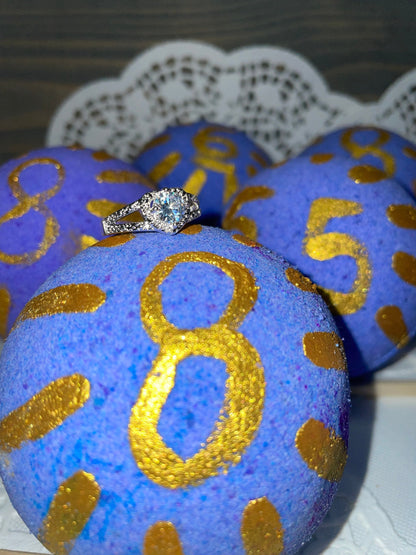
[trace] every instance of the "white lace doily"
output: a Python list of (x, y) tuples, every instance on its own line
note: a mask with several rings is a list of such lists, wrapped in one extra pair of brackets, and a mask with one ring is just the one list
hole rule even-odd
[(118, 78), (107, 79), (91, 83), (75, 92), (58, 110), (51, 122), (47, 136), (47, 145), (68, 145), (78, 142), (88, 147), (107, 150), (111, 154), (127, 161), (136, 155), (141, 146), (169, 124), (192, 122), (203, 117), (207, 120), (233, 126), (243, 130), (268, 152), (276, 162), (299, 152), (315, 138), (325, 132), (350, 124), (369, 124), (383, 126), (416, 142), (416, 70), (411, 71), (393, 84), (376, 103), (364, 104), (345, 95), (330, 91), (321, 75), (309, 62), (295, 53), (276, 47), (247, 47), (228, 53), (209, 45), (190, 41), (175, 41), (161, 44), (142, 53), (129, 64)]

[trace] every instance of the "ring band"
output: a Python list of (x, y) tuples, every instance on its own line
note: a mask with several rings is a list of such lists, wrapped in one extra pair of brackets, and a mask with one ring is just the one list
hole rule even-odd
[[(103, 231), (105, 235), (124, 233), (147, 232), (161, 232), (169, 234), (174, 234), (178, 232), (186, 225), (201, 215), (198, 199), (197, 197), (179, 188), (167, 188), (156, 191), (147, 192), (139, 199), (114, 212), (102, 220)], [(140, 212), (143, 218), (142, 222), (120, 222), (123, 218), (135, 212)]]

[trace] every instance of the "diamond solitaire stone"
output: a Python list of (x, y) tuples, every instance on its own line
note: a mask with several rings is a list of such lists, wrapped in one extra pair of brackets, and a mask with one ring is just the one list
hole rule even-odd
[(150, 206), (153, 213), (154, 219), (163, 222), (175, 224), (181, 221), (186, 214), (188, 201), (182, 195), (178, 195), (176, 191), (171, 189), (161, 191), (151, 202)]

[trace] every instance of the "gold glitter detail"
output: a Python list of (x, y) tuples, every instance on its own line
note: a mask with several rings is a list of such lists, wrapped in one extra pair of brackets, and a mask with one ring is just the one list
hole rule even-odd
[(253, 177), (258, 174), (258, 169), (255, 167), (251, 165), (247, 165), (246, 172), (249, 177)]
[(330, 153), (318, 153), (310, 155), (310, 159), (311, 163), (316, 164), (323, 164), (333, 159), (334, 155)]
[(143, 548), (143, 555), (183, 555), (183, 552), (179, 536), (173, 523), (166, 521), (159, 521), (152, 525), (147, 531), (144, 539)]
[(319, 290), (337, 312), (342, 315), (355, 313), (364, 305), (372, 281), (372, 271), (367, 250), (364, 245), (351, 235), (344, 233), (332, 232), (324, 233), (325, 228), (330, 219), (361, 214), (363, 210), (361, 203), (335, 198), (319, 198), (312, 202), (306, 229), (304, 244), (304, 252), (314, 260), (325, 261), (341, 255), (353, 257), (357, 266), (357, 275), (349, 292), (344, 293), (320, 287)]
[(376, 321), (379, 326), (388, 339), (399, 349), (404, 347), (409, 341), (408, 330), (401, 310), (398, 306), (392, 305), (380, 307), (375, 316)]
[(416, 159), (416, 148), (407, 146), (403, 148), (403, 154), (404, 154), (408, 157), (414, 159)]
[(4, 288), (0, 288), (0, 338), (5, 338), (7, 334), (7, 327), (10, 310), (11, 302), (11, 297), (9, 292), (7, 288), (3, 287)]
[(416, 208), (411, 205), (390, 205), (387, 209), (386, 213), (389, 220), (395, 225), (402, 228), (411, 229), (416, 229)]
[(194, 224), (184, 228), (180, 233), (187, 235), (192, 235), (199, 234), (202, 230), (202, 226), (199, 224)]
[(88, 283), (81, 283), (79, 284), (71, 284), (59, 286), (39, 294), (28, 302), (20, 314), (17, 323), (19, 323), (27, 319), (34, 319), (45, 316), (50, 316), (55, 314), (72, 313), (94, 312), (106, 301), (106, 294), (98, 286)]
[(272, 168), (277, 168), (281, 167), (286, 164), (287, 160), (282, 160), (282, 161), (275, 163), (270, 166)]
[(148, 172), (148, 176), (153, 182), (158, 183), (164, 178), (171, 173), (180, 162), (181, 160), (181, 156), (179, 152), (172, 152), (167, 155), (159, 162)]
[(79, 240), (80, 242), (80, 251), (84, 250), (89, 247), (94, 245), (98, 240), (94, 237), (93, 236), (82, 234), (84, 235), (81, 235)]
[[(228, 160), (238, 156), (238, 149), (235, 143), (229, 138), (218, 135), (219, 132), (227, 133), (233, 133), (234, 131), (221, 126), (214, 126), (208, 126), (198, 131), (193, 138), (193, 144), (197, 152), (194, 158), (194, 163), (201, 167), (224, 175), (224, 184), (223, 203), (226, 203), (231, 197), (238, 190), (239, 186), (235, 171), (235, 165)], [(216, 148), (216, 145), (220, 145), (224, 148)]]
[(201, 191), (207, 179), (207, 175), (205, 171), (201, 168), (197, 168), (190, 176), (187, 180), (183, 187), (184, 190), (189, 193), (194, 195), (198, 195)]
[(0, 423), (0, 451), (8, 453), (19, 448), (26, 441), (36, 441), (59, 426), (70, 416), (83, 407), (89, 398), (90, 390), (90, 382), (80, 374), (75, 374), (54, 380), (23, 405), (9, 413)]
[(84, 149), (83, 145), (81, 143), (77, 142), (76, 142), (66, 148), (70, 149), (68, 150), (75, 151)]
[(345, 443), (341, 437), (337, 435), (332, 428), (326, 428), (323, 422), (310, 418), (301, 426), (297, 432), (295, 442), (297, 448), (302, 458), (310, 469), (316, 472), (318, 476), (331, 482), (337, 482), (341, 479), (347, 459), (347, 449)]
[(166, 133), (158, 136), (146, 143), (140, 152), (140, 155), (147, 151), (152, 149), (163, 144), (164, 144), (170, 140), (170, 135)]
[[(92, 214), (97, 217), (104, 218), (108, 216), (114, 212), (124, 207), (125, 204), (117, 202), (112, 201), (107, 199), (95, 199), (89, 201), (86, 206), (87, 210)], [(143, 222), (143, 217), (140, 212), (136, 211), (124, 217), (119, 221), (139, 222)]]
[(107, 237), (102, 240), (94, 245), (94, 247), (104, 247), (108, 248), (115, 247), (122, 245), (134, 239), (135, 235), (132, 233), (127, 233), (125, 234), (121, 234)]
[(245, 216), (236, 216), (236, 215), (246, 203), (261, 199), (265, 199), (273, 197), (275, 193), (273, 190), (266, 186), (259, 185), (244, 188), (235, 197), (224, 217), (222, 224), (224, 229), (231, 230), (235, 230), (239, 231), (246, 236), (256, 242), (258, 233), (255, 221)]
[(270, 164), (266, 158), (262, 156), (262, 154), (257, 151), (252, 151), (249, 156), (263, 168), (266, 168), (270, 166)]
[[(18, 203), (6, 213), (0, 217), (0, 226), (5, 223), (22, 217), (32, 209), (41, 214), (45, 219), (44, 230), (43, 237), (37, 249), (21, 254), (17, 254), (11, 255), (4, 252), (0, 251), (0, 261), (9, 264), (22, 264), (31, 265), (45, 255), (49, 249), (57, 240), (59, 233), (59, 223), (46, 204), (46, 201), (55, 196), (60, 190), (63, 184), (65, 176), (65, 172), (63, 166), (57, 161), (51, 158), (36, 158), (21, 163), (8, 175), (8, 185), (13, 196), (17, 199)], [(32, 196), (27, 194), (20, 183), (20, 175), (26, 168), (41, 164), (52, 165), (56, 168), (58, 174), (56, 184), (49, 189), (38, 193)]]
[(279, 514), (272, 503), (265, 497), (252, 500), (246, 505), (243, 514), (241, 528), (241, 534), (245, 551), (247, 555), (277, 555), (283, 551), (284, 547), (284, 533)]
[[(384, 176), (376, 180), (382, 179), (393, 176), (396, 170), (396, 165), (394, 157), (389, 153), (381, 148), (390, 139), (390, 135), (387, 131), (370, 127), (356, 127), (347, 130), (341, 137), (341, 144), (351, 155), (354, 159), (360, 159), (366, 155), (371, 155), (379, 159), (383, 164)], [(353, 139), (353, 135), (360, 130), (373, 130), (377, 132), (378, 136), (373, 142), (363, 146), (357, 143)]]
[(346, 359), (342, 341), (340, 337), (334, 332), (307, 332), (303, 338), (303, 350), (306, 357), (315, 365), (327, 369), (335, 369), (341, 371), (347, 371), (347, 366)]
[(397, 251), (399, 252), (394, 253), (392, 260), (392, 265), (393, 269), (401, 279), (413, 286), (416, 286), (416, 258), (409, 254), (402, 251)]
[(261, 245), (257, 242), (250, 239), (244, 235), (238, 234), (233, 234), (232, 238), (239, 243), (253, 248), (256, 247), (260, 247)]
[[(129, 436), (132, 452), (138, 466), (149, 479), (162, 486), (172, 489), (197, 484), (208, 478), (227, 471), (228, 467), (239, 463), (244, 452), (253, 440), (261, 421), (264, 403), (265, 385), (264, 372), (260, 356), (244, 335), (237, 330), (255, 305), (257, 298), (257, 289), (254, 278), (243, 264), (206, 252), (186, 252), (173, 255), (160, 262), (147, 277), (143, 285), (140, 298), (142, 324), (153, 342), (160, 344), (160, 350), (147, 377), (132, 411), (129, 424)], [(228, 375), (224, 405), (212, 432), (197, 453), (185, 461), (166, 445), (158, 431), (158, 423), (165, 403), (175, 384), (176, 368), (180, 362), (190, 356), (202, 356), (225, 361)], [(179, 329), (166, 319), (163, 310), (160, 286), (176, 266), (182, 263), (204, 263), (220, 269), (234, 281), (234, 290), (232, 298), (219, 320), (209, 328)]]
[(114, 159), (114, 157), (104, 150), (100, 150), (92, 153), (92, 156), (94, 160), (99, 161), (105, 161)]
[(104, 170), (96, 176), (97, 182), (101, 183), (118, 184), (131, 183), (135, 183), (143, 185), (148, 187), (151, 189), (155, 189), (154, 185), (149, 182), (149, 180), (139, 173), (135, 171), (127, 170)]
[(75, 541), (84, 529), (97, 505), (101, 491), (93, 474), (79, 470), (60, 485), (51, 503), (39, 535), (40, 541), (53, 553), (57, 555), (67, 555), (73, 548)]
[(292, 285), (303, 291), (318, 294), (317, 286), (308, 278), (302, 274), (299, 270), (292, 267), (288, 267), (285, 272), (286, 278)]
[(387, 175), (384, 171), (374, 166), (366, 165), (358, 165), (353, 167), (348, 171), (348, 175), (355, 183), (359, 184), (363, 184), (374, 183), (386, 179)]

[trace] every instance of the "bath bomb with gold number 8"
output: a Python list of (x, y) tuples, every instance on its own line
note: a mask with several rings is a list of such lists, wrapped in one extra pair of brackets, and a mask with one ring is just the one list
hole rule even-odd
[(74, 147), (51, 147), (33, 151), (19, 158), (11, 160), (0, 167), (0, 338), (6, 335), (21, 309), (45, 279), (70, 257), (102, 237), (101, 218), (127, 203), (132, 202), (149, 190), (149, 182), (129, 164), (112, 158), (104, 152)]
[(14, 505), (33, 533), (53, 552), (74, 554), (181, 553), (187, 555), (274, 554), (295, 552), (309, 539), (329, 508), (346, 460), (349, 403), (348, 381), (342, 344), (329, 311), (313, 284), (277, 255), (240, 236), (212, 228), (191, 227), (175, 236), (160, 234), (121, 235), (110, 237), (80, 253), (49, 278), (25, 307), (7, 341), (0, 358), (0, 464), (2, 477)]

